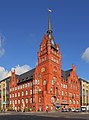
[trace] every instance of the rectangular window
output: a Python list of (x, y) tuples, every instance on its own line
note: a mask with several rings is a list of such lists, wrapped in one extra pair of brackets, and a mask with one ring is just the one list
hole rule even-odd
[(32, 94), (32, 89), (30, 89), (30, 94)]
[(20, 100), (18, 100), (18, 104), (20, 104)]
[(20, 92), (18, 92), (18, 98), (20, 96)]
[(30, 98), (30, 103), (32, 103), (32, 98)]
[(22, 90), (22, 96), (24, 96), (24, 92)]
[(28, 103), (28, 99), (26, 97), (26, 103)]

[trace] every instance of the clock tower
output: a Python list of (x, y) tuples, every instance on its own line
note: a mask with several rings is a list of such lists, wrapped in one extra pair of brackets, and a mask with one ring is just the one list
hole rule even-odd
[(40, 48), (38, 52), (38, 65), (37, 65), (35, 70), (34, 77), (35, 81), (38, 81), (39, 84), (35, 84), (34, 89), (34, 90), (38, 92), (35, 93), (35, 100), (36, 106), (35, 104), (36, 110), (41, 110), (41, 109), (45, 111), (46, 109), (51, 110), (53, 110), (54, 109), (56, 104), (60, 104), (60, 92), (61, 76), (61, 55), (60, 50), (58, 44), (57, 45), (52, 34), (53, 31), (52, 30), (50, 19), (50, 16), (48, 16), (48, 29), (46, 34), (44, 34), (42, 41), (40, 45)]

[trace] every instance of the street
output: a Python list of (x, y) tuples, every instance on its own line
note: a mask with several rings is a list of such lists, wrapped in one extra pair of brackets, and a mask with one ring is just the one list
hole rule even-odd
[(89, 120), (89, 113), (81, 113), (67, 112), (52, 112), (48, 113), (44, 112), (30, 113), (32, 112), (28, 113), (30, 112), (22, 112), (24, 113), (20, 112), (7, 112), (5, 113), (0, 113), (0, 120)]

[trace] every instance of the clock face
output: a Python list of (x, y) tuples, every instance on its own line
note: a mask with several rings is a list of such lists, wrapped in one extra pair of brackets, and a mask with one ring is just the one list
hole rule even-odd
[(44, 72), (45, 70), (45, 68), (43, 66), (41, 69), (41, 72)]
[(54, 45), (54, 40), (51, 40), (52, 45)]

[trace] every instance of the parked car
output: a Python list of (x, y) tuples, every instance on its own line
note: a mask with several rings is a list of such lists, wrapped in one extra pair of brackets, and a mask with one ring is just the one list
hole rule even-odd
[(81, 109), (77, 108), (77, 110), (76, 108), (74, 112), (81, 112)]
[(63, 107), (62, 112), (69, 112), (69, 110), (65, 108), (64, 109)]

